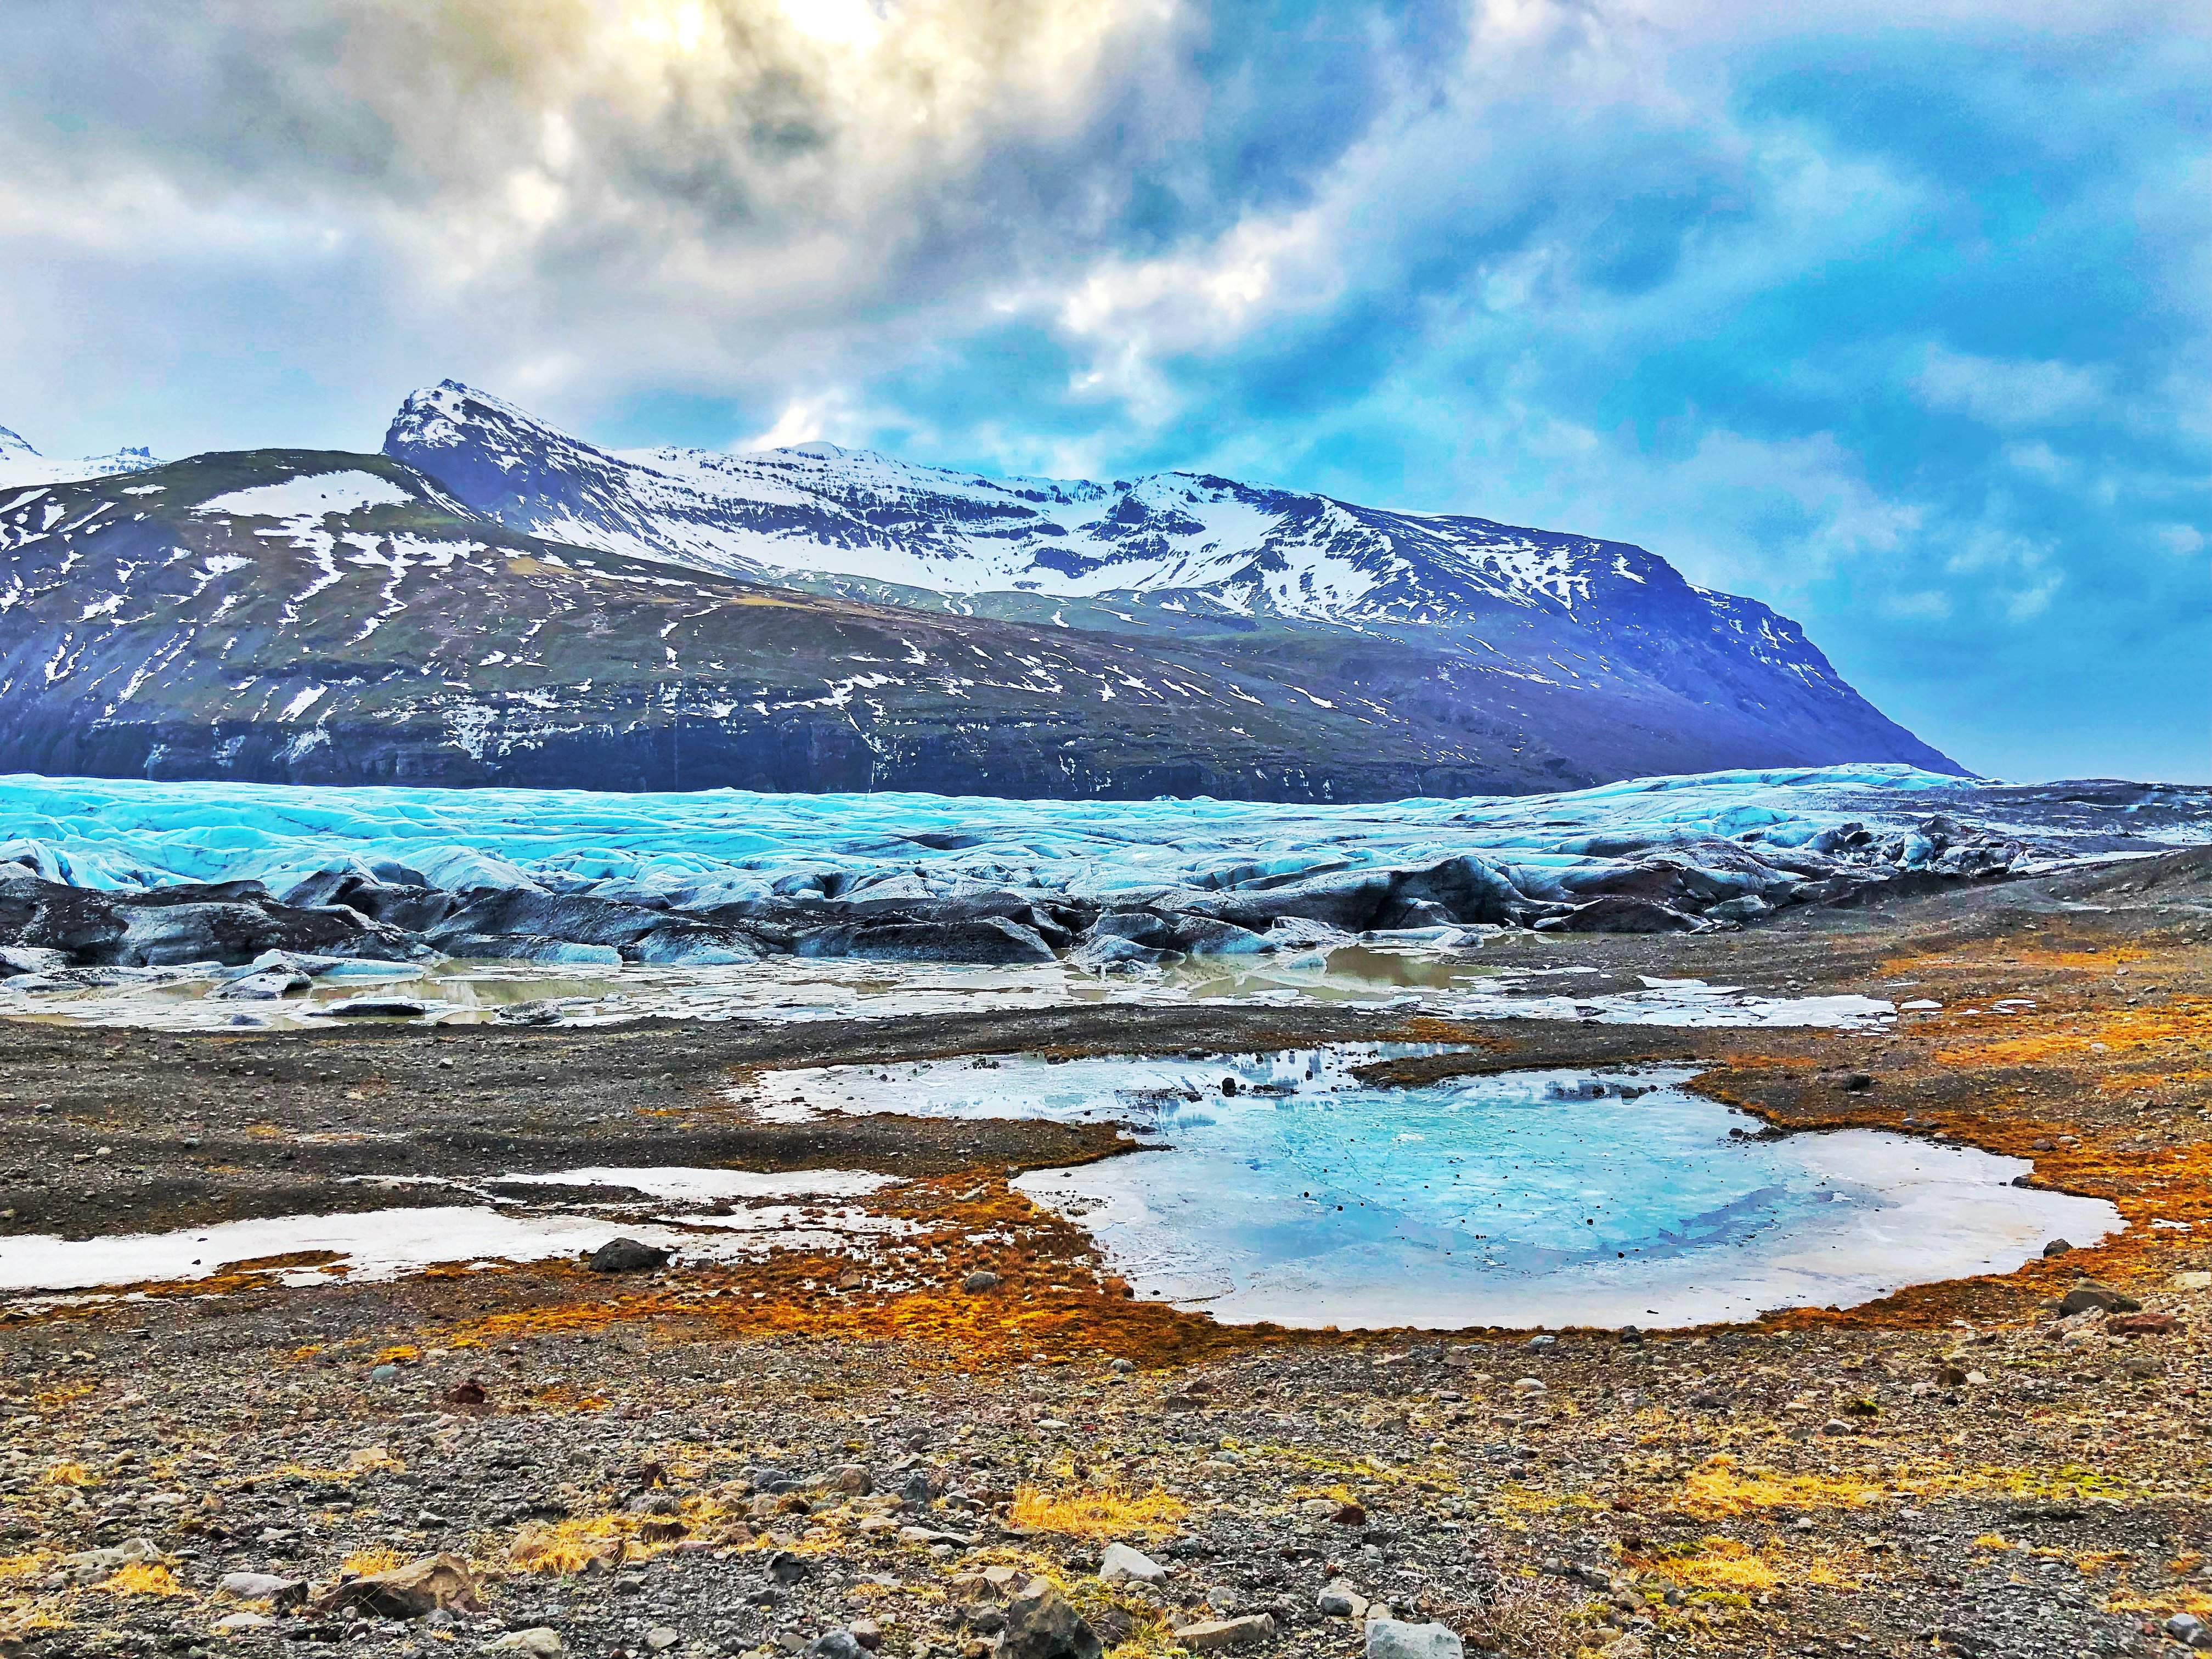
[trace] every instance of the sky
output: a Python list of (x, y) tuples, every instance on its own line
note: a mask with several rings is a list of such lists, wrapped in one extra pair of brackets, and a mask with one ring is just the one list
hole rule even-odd
[(1980, 773), (2212, 781), (2212, 13), (2198, 3), (1613, 0), (9, 0), (0, 105), (0, 421), (52, 456), (145, 444), (163, 457), (267, 444), (372, 449), (408, 390), (454, 376), (604, 444), (750, 448), (823, 437), (932, 465), (1103, 479), (1182, 467), (1414, 511), (1457, 512), (1641, 543), (1706, 585), (1755, 596), (1791, 616), (1883, 710)]

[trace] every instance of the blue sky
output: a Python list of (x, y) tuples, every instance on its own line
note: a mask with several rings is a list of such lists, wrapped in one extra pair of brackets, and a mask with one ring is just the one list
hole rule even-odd
[(1707, 584), (1755, 595), (1792, 615), (1877, 704), (1973, 768), (2003, 775), (2212, 776), (2209, 29), (2201, 5), (1863, 5), (1195, 3), (1195, 0), (758, 0), (416, 4), (307, 0), (273, 8), (26, 0), (0, 78), (0, 419), (52, 454), (145, 442), (164, 455), (270, 442), (370, 448), (407, 389), (454, 374), (605, 442), (744, 446), (823, 436), (948, 465), (1108, 477), (1174, 466), (1640, 541)]

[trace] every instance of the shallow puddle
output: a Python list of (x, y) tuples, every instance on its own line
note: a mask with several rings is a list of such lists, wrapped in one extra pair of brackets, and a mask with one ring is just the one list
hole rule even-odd
[(1758, 1120), (1687, 1091), (1692, 1069), (1522, 1073), (1397, 1089), (1365, 1086), (1352, 1069), (1395, 1052), (1376, 1046), (1212, 1059), (1036, 1060), (818, 1068), (771, 1074), (760, 1085), (764, 1113), (787, 1118), (827, 1111), (1124, 1121), (1158, 1150), (1021, 1178), (1019, 1189), (1081, 1224), (1139, 1291), (1239, 1323), (1265, 1320), (1294, 1327), (1679, 1325), (1746, 1318), (1778, 1307), (1854, 1305), (1909, 1285), (2018, 1267), (2055, 1236), (2087, 1244), (2123, 1224), (2107, 1203), (2012, 1187), (2028, 1163), (1866, 1129), (1760, 1139)]
[(252, 1218), (171, 1232), (70, 1239), (40, 1234), (0, 1239), (0, 1295), (18, 1296), (208, 1279), (286, 1258), (317, 1257), (268, 1269), (273, 1281), (296, 1287), (334, 1279), (381, 1280), (437, 1266), (480, 1267), (586, 1254), (617, 1236), (671, 1249), (689, 1260), (741, 1261), (775, 1248), (849, 1252), (911, 1228), (848, 1201), (889, 1185), (891, 1178), (863, 1171), (820, 1170), (770, 1174), (710, 1169), (587, 1168), (549, 1174), (511, 1175), (469, 1183), (432, 1177), (370, 1178), (369, 1184), (399, 1192), (430, 1187), (461, 1190), (486, 1200), (479, 1205), (398, 1206), (348, 1213)]

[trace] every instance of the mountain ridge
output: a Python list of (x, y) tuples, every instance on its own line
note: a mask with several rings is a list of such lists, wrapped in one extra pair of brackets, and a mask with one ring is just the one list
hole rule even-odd
[(1063, 799), (1189, 794), (1298, 802), (1543, 793), (1626, 777), (1881, 760), (1960, 771), (1857, 697), (1796, 626), (1756, 603), (1695, 588), (1645, 550), (1459, 518), (1416, 518), (1191, 473), (1123, 481), (992, 480), (818, 444), (748, 458), (647, 451), (653, 465), (572, 440), (498, 402), (450, 386), (410, 398), (384, 454), (286, 449), (217, 453), (74, 481), (0, 489), (0, 725), (11, 767), (99, 776), (654, 790), (724, 786), (783, 792), (892, 789)]

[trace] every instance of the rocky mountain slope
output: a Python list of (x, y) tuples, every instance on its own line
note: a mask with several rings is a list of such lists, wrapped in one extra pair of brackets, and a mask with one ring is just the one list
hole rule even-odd
[(1626, 776), (1873, 759), (1959, 769), (1859, 698), (1792, 624), (1751, 602), (1703, 592), (1643, 550), (1456, 519), (1425, 519), (1177, 474), (1114, 485), (989, 481), (815, 446), (751, 457), (606, 454), (450, 383), (410, 398), (381, 455), (260, 450), (0, 489), (0, 758), (9, 769), (84, 775), (643, 789), (875, 790), (1140, 799), (1164, 793), (1297, 801), (1542, 792)]

